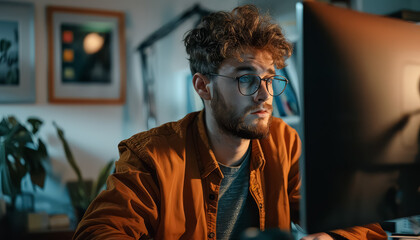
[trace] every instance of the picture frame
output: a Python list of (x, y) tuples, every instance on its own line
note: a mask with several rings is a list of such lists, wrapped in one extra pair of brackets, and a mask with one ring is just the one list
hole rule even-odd
[(49, 69), (48, 73), (49, 83), (49, 102), (54, 103), (89, 104), (123, 104), (125, 100), (126, 89), (125, 56), (125, 16), (123, 12), (79, 8), (55, 6), (47, 6), (47, 12), (49, 55)]
[(35, 82), (35, 48), (34, 25), (34, 4), (28, 3), (0, 2), (0, 103), (28, 103), (35, 102), (36, 93)]

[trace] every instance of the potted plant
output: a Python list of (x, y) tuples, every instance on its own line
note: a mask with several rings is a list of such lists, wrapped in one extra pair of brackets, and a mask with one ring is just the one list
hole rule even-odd
[[(45, 145), (38, 135), (38, 132), (42, 124), (41, 120), (37, 118), (28, 118), (25, 124), (20, 123), (14, 116), (4, 117), (0, 123), (0, 178), (1, 194), (9, 198), (10, 202), (7, 206), (6, 214), (0, 221), (0, 231), (7, 233), (17, 233), (25, 230), (27, 222), (27, 214), (34, 210), (34, 197), (32, 192), (23, 192), (22, 187), (23, 180), (29, 176), (30, 182), (36, 192), (36, 186), (43, 188), (45, 183), (46, 173), (44, 165), (48, 158), (47, 150)], [(21, 204), (18, 208), (16, 204), (19, 197), (21, 198)]]
[(69, 182), (67, 185), (72, 203), (75, 210), (76, 216), (78, 219), (80, 221), (92, 200), (99, 194), (106, 182), (108, 176), (113, 169), (114, 164), (114, 160), (110, 160), (101, 170), (96, 181), (86, 180), (82, 177), (82, 174), (75, 160), (69, 145), (65, 137), (64, 132), (54, 121), (53, 124), (57, 130), (57, 134), (63, 146), (67, 160), (77, 176), (77, 182)]
[[(34, 189), (36, 191), (36, 186), (43, 188), (45, 183), (46, 173), (44, 165), (48, 157), (46, 146), (38, 136), (38, 132), (43, 122), (39, 119), (34, 117), (28, 118), (26, 124), (22, 124), (13, 116), (4, 117), (0, 123), (0, 168), (1, 190), (4, 195), (10, 197), (11, 210), (16, 210), (16, 198), (22, 194), (22, 180), (28, 173)], [(27, 126), (31, 127), (29, 130)]]

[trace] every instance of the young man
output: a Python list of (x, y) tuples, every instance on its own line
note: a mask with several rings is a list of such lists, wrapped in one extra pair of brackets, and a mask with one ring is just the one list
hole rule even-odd
[[(120, 159), (116, 164), (116, 173), (109, 177), (107, 190), (101, 193), (89, 207), (75, 234), (76, 239), (223, 239), (238, 238), (239, 234), (250, 226), (262, 230), (273, 228), (289, 230), (291, 221), (298, 221), (300, 179), (299, 172), (300, 141), (296, 131), (279, 119), (272, 117), (272, 97), (281, 94), (286, 86), (287, 80), (275, 74), (275, 67), (283, 69), (285, 59), (291, 55), (292, 47), (285, 39), (278, 25), (272, 23), (268, 16), (261, 16), (255, 7), (248, 5), (234, 9), (231, 13), (217, 12), (205, 18), (199, 27), (189, 32), (184, 39), (193, 75), (193, 84), (196, 91), (203, 100), (205, 107), (203, 111), (189, 114), (180, 121), (165, 124), (157, 128), (135, 135), (119, 144)], [(333, 237), (346, 239), (386, 239), (386, 235), (378, 224), (310, 235), (304, 239), (334, 239)]]

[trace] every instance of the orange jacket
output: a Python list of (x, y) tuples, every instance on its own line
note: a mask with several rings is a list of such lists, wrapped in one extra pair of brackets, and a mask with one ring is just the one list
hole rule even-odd
[[(116, 165), (116, 173), (108, 177), (107, 188), (90, 205), (76, 231), (74, 239), (137, 239), (150, 236), (155, 239), (216, 239), (216, 217), (219, 187), (223, 177), (208, 141), (203, 112), (190, 113), (183, 119), (177, 122), (168, 123), (152, 130), (135, 135), (119, 144), (120, 158)], [(252, 153), (250, 161), (250, 191), (259, 209), (260, 229), (277, 228), (290, 230), (291, 219), (297, 221), (300, 197), (299, 192), (300, 185), (299, 172), (300, 141), (296, 131), (279, 119), (274, 117), (269, 137), (262, 140), (252, 140)], [(338, 230), (334, 232), (351, 239), (386, 239), (386, 234), (377, 223), (363, 227), (355, 227), (345, 230)]]

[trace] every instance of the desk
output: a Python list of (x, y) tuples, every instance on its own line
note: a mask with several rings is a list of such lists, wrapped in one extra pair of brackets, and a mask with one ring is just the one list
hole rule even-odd
[[(13, 233), (5, 233), (6, 237), (5, 239), (22, 240), (71, 240), (75, 231), (72, 229), (59, 229), (57, 230), (46, 230), (33, 232)], [(0, 238), (3, 239), (4, 234), (0, 234)]]

